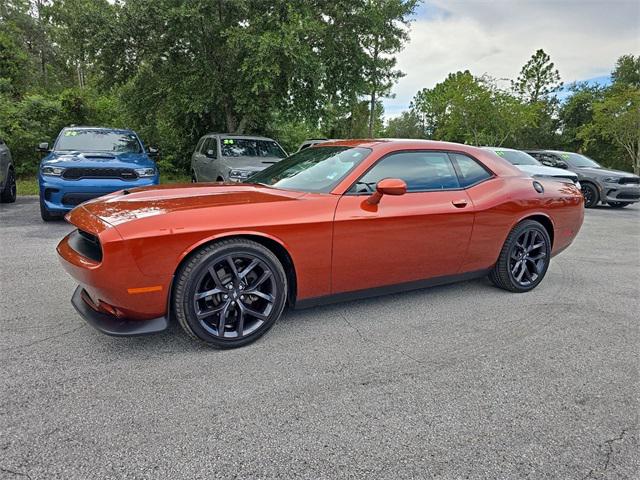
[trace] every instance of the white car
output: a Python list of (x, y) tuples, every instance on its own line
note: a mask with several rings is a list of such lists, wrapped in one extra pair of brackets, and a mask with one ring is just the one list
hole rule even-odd
[(570, 171), (563, 169), (545, 166), (537, 160), (528, 154), (522, 151), (508, 148), (496, 147), (482, 147), (483, 149), (492, 151), (512, 164), (522, 171), (533, 177), (556, 178), (562, 181), (572, 181), (579, 189), (580, 186), (577, 175)]

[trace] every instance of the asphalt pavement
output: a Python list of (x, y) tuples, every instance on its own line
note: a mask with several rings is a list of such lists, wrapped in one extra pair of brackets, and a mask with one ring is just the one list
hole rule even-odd
[(59, 265), (54, 246), (72, 228), (63, 222), (42, 223), (36, 198), (22, 197), (14, 204), (0, 206), (0, 479), (208, 479), (212, 478), (401, 479), (425, 478), (520, 479), (603, 479), (639, 478), (640, 206), (617, 210), (604, 207), (586, 211), (585, 224), (573, 246), (553, 260), (544, 282), (533, 292), (517, 295), (500, 290), (482, 280), (287, 313), (266, 336), (251, 346), (231, 351), (215, 351), (192, 341), (176, 326), (154, 337), (110, 338), (85, 325), (69, 303), (75, 284)]

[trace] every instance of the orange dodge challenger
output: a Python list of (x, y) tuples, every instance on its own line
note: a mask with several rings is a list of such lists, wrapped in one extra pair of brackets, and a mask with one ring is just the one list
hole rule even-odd
[(545, 276), (551, 257), (571, 245), (583, 222), (583, 197), (573, 183), (531, 178), (490, 151), (447, 142), (391, 140), (349, 140), (324, 143), (299, 152), (251, 176), (245, 183), (167, 185), (123, 190), (80, 205), (65, 217), (76, 228), (57, 247), (63, 267), (80, 283), (71, 301), (84, 320), (104, 333), (121, 336), (153, 333), (166, 329), (171, 318), (177, 320), (189, 335), (218, 348), (238, 347), (256, 340), (273, 326), (286, 306), (298, 307), (412, 289), (488, 275), (496, 286), (514, 292), (526, 292), (536, 287)]

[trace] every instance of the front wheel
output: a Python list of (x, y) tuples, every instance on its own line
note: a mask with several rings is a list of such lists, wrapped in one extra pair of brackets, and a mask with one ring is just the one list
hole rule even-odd
[(608, 202), (608, 205), (612, 208), (616, 208), (618, 209), (623, 208), (631, 204), (633, 202)]
[(268, 331), (282, 314), (287, 296), (287, 277), (280, 261), (269, 249), (255, 242), (243, 239), (231, 239), (217, 242), (201, 249), (183, 264), (177, 273), (173, 294), (173, 304), (178, 321), (188, 335), (217, 348), (231, 348), (243, 346), (253, 342)]
[(544, 226), (534, 220), (525, 220), (517, 225), (508, 236), (504, 244), (499, 257), (489, 277), (494, 284), (500, 288), (514, 292), (527, 292), (536, 287), (543, 279), (548, 268), (551, 254), (551, 243), (549, 235)]
[(584, 198), (584, 202), (585, 208), (591, 208), (596, 206), (599, 200), (598, 192), (595, 186), (591, 184), (587, 183), (581, 183), (581, 190)]
[(4, 187), (0, 195), (0, 202), (5, 203), (12, 203), (16, 201), (17, 195), (16, 179), (14, 171), (11, 168), (8, 172), (6, 182)]

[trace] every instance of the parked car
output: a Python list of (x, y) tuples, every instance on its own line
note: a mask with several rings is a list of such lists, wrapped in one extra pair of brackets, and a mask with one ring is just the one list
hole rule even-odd
[(192, 182), (230, 181), (239, 182), (243, 181), (255, 173), (279, 161), (288, 155), (275, 140), (265, 137), (214, 133), (203, 136), (199, 141), (191, 158), (191, 168)]
[(314, 145), (330, 141), (332, 141), (332, 140), (325, 138), (314, 138), (312, 139), (306, 139), (306, 140), (302, 142), (297, 151), (300, 151), (306, 148), (308, 148)]
[(344, 140), (305, 149), (254, 175), (247, 183), (164, 186), (138, 189), (127, 194), (120, 192), (82, 204), (66, 217), (76, 228), (57, 247), (63, 266), (79, 283), (71, 301), (84, 320), (104, 333), (123, 336), (151, 333), (167, 329), (170, 314), (194, 338), (224, 349), (248, 344), (264, 334), (280, 316), (285, 305), (299, 307), (400, 291), (488, 275), (496, 286), (514, 292), (526, 292), (536, 287), (546, 275), (551, 257), (569, 247), (581, 227), (584, 211), (582, 193), (573, 184), (527, 177), (508, 162), (483, 149), (450, 143), (421, 141)]
[(615, 208), (622, 208), (636, 202), (640, 201), (640, 176), (627, 172), (604, 168), (595, 161), (581, 154), (570, 152), (550, 150), (532, 150), (527, 152), (545, 165), (568, 170), (574, 172), (578, 175), (585, 201), (585, 207), (590, 208), (601, 202)]
[(550, 178), (562, 181), (570, 181), (580, 188), (578, 175), (568, 170), (546, 166), (542, 164), (534, 158), (525, 152), (513, 149), (498, 147), (481, 147), (484, 149), (492, 151), (501, 157), (508, 161), (519, 169), (533, 177), (540, 178)]
[(126, 130), (97, 127), (71, 127), (62, 129), (51, 150), (48, 143), (41, 143), (37, 149), (47, 154), (41, 162), (38, 176), (41, 218), (46, 222), (60, 217), (82, 202), (116, 191), (136, 187), (159, 184), (159, 172), (153, 159), (159, 154), (154, 148), (146, 149), (136, 133), (130, 130)]
[(0, 138), (0, 202), (5, 203), (12, 203), (16, 201), (17, 192), (16, 187), (16, 178), (15, 171), (10, 151), (4, 140)]

